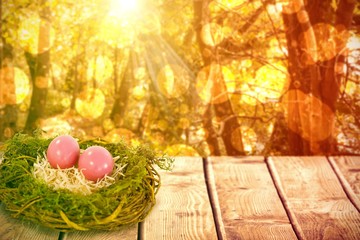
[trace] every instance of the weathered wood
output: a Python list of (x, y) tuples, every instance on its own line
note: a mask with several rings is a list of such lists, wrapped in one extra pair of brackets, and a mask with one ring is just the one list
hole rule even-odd
[(329, 157), (329, 161), (342, 184), (346, 193), (350, 199), (359, 212), (360, 210), (360, 156), (344, 156), (342, 157)]
[(6, 211), (4, 206), (0, 202), (0, 240), (11, 240), (15, 239), (28, 240), (58, 240), (59, 232), (51, 229), (44, 228), (38, 225), (32, 223), (26, 222), (11, 218), (8, 212)]
[(209, 157), (206, 170), (207, 170), (210, 193), (213, 199), (216, 217), (220, 225), (221, 234), (223, 239), (297, 239), (289, 220), (278, 195), (272, 179), (269, 173), (263, 157), (243, 157), (239, 158), (223, 157)]
[(157, 202), (154, 208), (150, 214), (141, 225), (141, 239), (154, 239), (158, 240), (163, 239), (169, 240), (174, 239), (217, 239), (216, 229), (208, 196), (205, 181), (203, 169), (203, 162), (201, 158), (189, 157), (178, 157), (175, 161), (175, 166), (172, 172), (160, 171), (162, 185), (156, 197)]
[(62, 239), (63, 240), (120, 240), (118, 239), (125, 240), (137, 240), (138, 238), (138, 224), (134, 224), (136, 225), (127, 226), (120, 230), (116, 231), (97, 231), (93, 230), (89, 231), (83, 231), (85, 232), (79, 231), (66, 233)]
[(359, 239), (360, 233), (360, 214), (350, 201), (343, 189), (336, 175), (325, 157), (272, 157), (268, 159), (268, 164), (281, 198), (286, 208), (291, 221), (297, 234), (300, 239)]

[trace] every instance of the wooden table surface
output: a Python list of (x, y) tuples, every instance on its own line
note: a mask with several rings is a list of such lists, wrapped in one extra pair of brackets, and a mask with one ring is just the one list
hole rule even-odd
[(0, 213), (0, 239), (39, 240), (63, 239), (70, 240), (154, 239), (205, 239), (311, 239), (360, 239), (360, 157), (234, 157), (210, 157), (206, 159), (191, 157), (176, 157), (175, 166), (172, 172), (161, 171), (162, 186), (157, 196), (157, 202), (153, 210), (144, 222), (114, 232), (95, 231), (63, 233), (11, 219), (2, 206)]

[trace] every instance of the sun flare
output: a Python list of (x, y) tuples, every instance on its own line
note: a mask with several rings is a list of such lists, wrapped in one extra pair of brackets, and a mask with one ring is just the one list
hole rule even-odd
[(132, 1), (126, 0), (111, 0), (110, 6), (110, 10), (111, 9), (109, 14), (112, 16), (117, 16), (121, 17), (124, 15), (130, 14), (134, 12), (137, 8), (138, 4), (136, 0), (130, 0)]

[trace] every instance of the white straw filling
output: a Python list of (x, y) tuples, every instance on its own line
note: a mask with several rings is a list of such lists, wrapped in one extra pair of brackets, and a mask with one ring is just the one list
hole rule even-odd
[[(54, 188), (54, 190), (63, 189), (67, 189), (72, 192), (81, 194), (86, 195), (90, 194), (102, 188), (107, 187), (111, 185), (120, 179), (123, 175), (122, 171), (127, 164), (123, 165), (119, 163), (115, 163), (113, 171), (111, 175), (106, 175), (102, 178), (95, 182), (86, 179), (83, 174), (78, 168), (74, 166), (70, 168), (64, 169), (57, 169), (52, 167), (48, 161), (44, 152), (43, 156), (38, 156), (36, 161), (33, 166), (33, 176), (38, 179), (45, 181), (45, 183)], [(120, 157), (115, 157), (114, 160), (115, 161)]]

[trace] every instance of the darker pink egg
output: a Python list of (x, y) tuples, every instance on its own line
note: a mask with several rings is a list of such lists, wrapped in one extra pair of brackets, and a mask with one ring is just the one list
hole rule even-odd
[(95, 181), (102, 178), (106, 175), (110, 175), (113, 170), (114, 165), (114, 161), (112, 156), (110, 152), (105, 148), (100, 146), (91, 146), (84, 151), (80, 156), (78, 164), (78, 168), (82, 171), (86, 179), (90, 180)]

